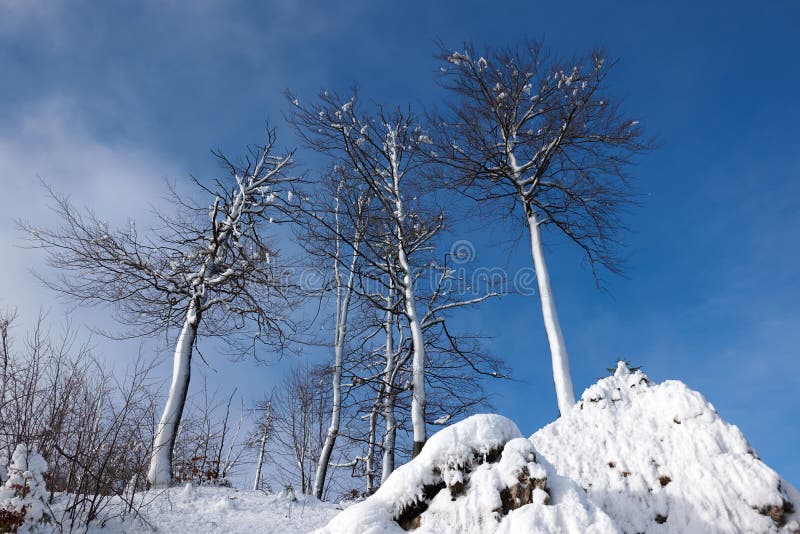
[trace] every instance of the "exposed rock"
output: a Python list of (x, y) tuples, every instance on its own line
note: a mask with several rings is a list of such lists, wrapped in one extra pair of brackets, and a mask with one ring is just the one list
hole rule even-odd
[(502, 507), (498, 511), (503, 515), (507, 515), (511, 511), (533, 502), (533, 490), (537, 488), (547, 492), (546, 479), (537, 479), (531, 478), (527, 466), (522, 469), (518, 478), (518, 483), (510, 487), (501, 490), (500, 495), (502, 503)]
[(446, 487), (445, 482), (441, 481), (435, 484), (428, 484), (423, 486), (422, 491), (422, 498), (405, 505), (394, 519), (404, 530), (410, 530), (420, 527), (420, 516), (427, 510), (430, 500)]
[[(428, 510), (432, 501), (446, 489), (449, 494), (451, 502), (467, 496), (472, 488), (470, 475), (482, 466), (488, 469), (503, 469), (499, 464), (503, 457), (504, 447), (496, 447), (484, 452), (476, 451), (468, 457), (468, 461), (443, 468), (437, 467), (432, 468), (432, 477), (439, 482), (424, 485), (419, 498), (402, 506), (394, 518), (400, 527), (407, 531), (421, 527), (423, 516)], [(511, 511), (533, 502), (533, 491), (537, 488), (546, 492), (546, 475), (535, 478), (531, 477), (531, 472), (527, 464), (523, 464), (514, 474), (517, 483), (497, 489), (501, 505), (493, 510), (500, 516), (505, 516)], [(534, 463), (535, 455), (531, 449), (524, 458)]]
[(795, 510), (793, 504), (785, 498), (780, 505), (768, 505), (757, 508), (758, 512), (763, 515), (768, 516), (774, 521), (777, 526), (782, 527), (787, 524), (787, 516), (793, 514)]

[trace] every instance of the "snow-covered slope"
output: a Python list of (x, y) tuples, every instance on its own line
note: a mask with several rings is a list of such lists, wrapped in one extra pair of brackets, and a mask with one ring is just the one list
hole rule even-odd
[(654, 385), (640, 371), (630, 372), (622, 361), (613, 375), (588, 388), (572, 411), (525, 440), (511, 421), (496, 415), (476, 415), (435, 434), (415, 460), (395, 471), (374, 496), (341, 512), (319, 533), (334, 534), (379, 532), (462, 533), (622, 532), (745, 533), (800, 533), (800, 494), (760, 460), (737, 428), (725, 422), (702, 396), (676, 380)]
[[(141, 518), (130, 515), (123, 521), (113, 517), (102, 526), (96, 521), (87, 531), (91, 534), (173, 533), (250, 534), (304, 534), (325, 524), (340, 510), (340, 506), (320, 501), (310, 496), (296, 495), (286, 492), (274, 493), (218, 487), (195, 487), (188, 485), (164, 490), (136, 494), (135, 501), (140, 508)], [(123, 504), (113, 500), (107, 515), (113, 516)], [(64, 504), (57, 499), (53, 506), (57, 518)], [(47, 529), (36, 530), (41, 533), (58, 532), (57, 528)]]
[(569, 477), (586, 490), (588, 497), (605, 511), (623, 532), (704, 532), (800, 532), (796, 514), (789, 513), (800, 505), (800, 495), (775, 472), (762, 462), (736, 426), (726, 423), (702, 396), (676, 380), (653, 385), (641, 371), (631, 372), (620, 362), (614, 376), (603, 379), (585, 391), (575, 409), (533, 435), (531, 439), (536, 449), (560, 475)]

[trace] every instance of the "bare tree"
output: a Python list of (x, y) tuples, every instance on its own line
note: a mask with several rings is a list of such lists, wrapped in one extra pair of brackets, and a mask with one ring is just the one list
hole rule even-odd
[(537, 276), (544, 322), (552, 357), (553, 373), (559, 409), (562, 414), (575, 404), (567, 352), (542, 247), (541, 228), (549, 225), (582, 248), (597, 280), (597, 265), (615, 273), (621, 270), (616, 234), (621, 227), (620, 213), (633, 200), (627, 171), (635, 155), (651, 147), (637, 122), (623, 117), (617, 101), (607, 94), (606, 78), (611, 64), (602, 50), (567, 61), (553, 56), (537, 42), (526, 42), (523, 46), (479, 52), (469, 45), (462, 51), (441, 51), (442, 84), (448, 92), (447, 115), (433, 119), (437, 126), (436, 145), (430, 155), (457, 176), (449, 183), (477, 201), (493, 203), (492, 217), (508, 217), (520, 206), (529, 232), (532, 257)]
[[(6, 459), (19, 443), (35, 444), (50, 466), (45, 479), (47, 487), (61, 503), (58, 507), (64, 513), (53, 518), (63, 530), (69, 530), (107, 519), (110, 513), (136, 513), (138, 508), (132, 491), (143, 486), (154, 431), (156, 406), (150, 376), (153, 366), (139, 357), (121, 378), (110, 372), (93, 357), (86, 344), (78, 344), (76, 332), (67, 321), (61, 333), (53, 334), (41, 314), (21, 347), (17, 348), (8, 337), (6, 396), (0, 404), (0, 449)], [(113, 498), (123, 499), (125, 508), (114, 507)]]
[[(426, 440), (425, 415), (425, 383), (424, 379), (425, 347), (414, 285), (420, 267), (413, 259), (417, 252), (423, 250), (442, 227), (441, 213), (425, 214), (422, 203), (411, 191), (420, 191), (409, 183), (419, 178), (419, 167), (424, 163), (420, 146), (427, 141), (414, 115), (398, 109), (388, 112), (379, 107), (374, 113), (362, 113), (358, 108), (359, 102), (356, 94), (346, 99), (326, 91), (320, 95), (318, 103), (307, 107), (300, 104), (297, 98), (289, 96), (297, 108), (291, 120), (299, 133), (312, 147), (342, 163), (366, 186), (379, 205), (386, 225), (382, 232), (389, 237), (389, 251), (398, 270), (392, 272), (393, 281), (402, 299), (402, 311), (406, 318), (413, 342), (413, 410), (415, 451), (419, 453)], [(364, 246), (379, 246), (387, 241), (380, 239), (367, 239)], [(371, 264), (380, 269), (385, 265), (385, 257)]]
[(332, 295), (334, 320), (332, 345), (333, 363), (331, 378), (332, 401), (330, 423), (322, 449), (315, 476), (313, 494), (318, 498), (322, 498), (328, 469), (340, 427), (342, 414), (342, 372), (350, 333), (351, 311), (358, 275), (364, 263), (364, 241), (368, 226), (371, 196), (366, 187), (361, 184), (342, 166), (334, 166), (317, 185), (314, 202), (297, 210), (303, 214), (300, 226), (303, 230), (300, 242), (312, 258), (332, 267), (332, 278), (322, 295)]
[(130, 229), (113, 231), (91, 211), (80, 212), (66, 198), (51, 192), (55, 212), (60, 216), (61, 226), (51, 230), (20, 222), (21, 228), (27, 233), (32, 247), (46, 249), (51, 266), (59, 271), (59, 276), (42, 279), (51, 287), (84, 304), (102, 303), (111, 304), (119, 320), (138, 328), (135, 333), (150, 333), (171, 328), (179, 329), (174, 355), (172, 380), (167, 401), (156, 431), (148, 477), (152, 487), (168, 487), (172, 480), (172, 453), (188, 390), (193, 350), (198, 335), (215, 336), (242, 332), (250, 342), (283, 341), (282, 329), (284, 325), (279, 306), (283, 298), (284, 281), (279, 277), (274, 260), (275, 254), (260, 236), (261, 223), (273, 213), (278, 217), (282, 208), (280, 190), (292, 180), (284, 173), (291, 162), (291, 155), (274, 156), (274, 132), (270, 131), (265, 145), (253, 148), (239, 165), (220, 154), (216, 154), (230, 176), (207, 185), (195, 180), (200, 192), (210, 197), (211, 204), (194, 204), (173, 188), (172, 201), (177, 213), (156, 213), (161, 226), (141, 238), (132, 222)]
[(268, 445), (279, 475), (285, 484), (299, 489), (304, 494), (313, 494), (313, 484), (321, 452), (326, 436), (326, 420), (330, 413), (331, 393), (327, 386), (326, 375), (330, 373), (327, 367), (312, 368), (304, 366), (295, 368), (273, 395), (272, 405), (273, 411), (273, 436)]
[(266, 445), (272, 434), (274, 417), (271, 400), (264, 400), (259, 402), (255, 410), (258, 418), (255, 431), (251, 437), (250, 444), (257, 444), (258, 448), (253, 488), (254, 491), (261, 489), (262, 470), (264, 462), (266, 450)]
[[(445, 226), (445, 215), (436, 197), (436, 190), (425, 177), (424, 167), (431, 163), (425, 156), (425, 149), (431, 142), (413, 113), (397, 109), (387, 111), (379, 106), (363, 111), (357, 93), (344, 97), (324, 90), (315, 104), (306, 107), (290, 95), (296, 111), (290, 120), (309, 146), (332, 159), (336, 166), (348, 174), (348, 186), (367, 191), (370, 197), (369, 224), (365, 225), (359, 272), (359, 295), (386, 318), (382, 329), (391, 338), (387, 325), (394, 323), (394, 318), (401, 315), (409, 336), (412, 402), (411, 413), (414, 438), (413, 455), (419, 454), (426, 439), (426, 341), (423, 333), (426, 328), (433, 329), (442, 323), (445, 310), (477, 303), (496, 294), (492, 293), (464, 299), (449, 282), (453, 271), (435, 263), (435, 239)], [(394, 390), (390, 384), (409, 360), (394, 357), (394, 349), (385, 351), (385, 385), (377, 403), (391, 410), (391, 399), (384, 397)], [(336, 237), (353, 246), (353, 236), (339, 231), (334, 224), (327, 224)], [(380, 381), (376, 373), (368, 380)], [(387, 420), (391, 426), (391, 416), (386, 412)]]

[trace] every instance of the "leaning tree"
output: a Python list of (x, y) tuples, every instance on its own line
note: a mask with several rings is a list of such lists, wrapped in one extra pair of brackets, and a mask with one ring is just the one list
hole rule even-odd
[(156, 428), (148, 475), (150, 487), (166, 488), (172, 481), (172, 454), (188, 391), (192, 357), (198, 336), (219, 336), (243, 349), (251, 349), (259, 342), (282, 345), (287, 322), (283, 314), (287, 285), (274, 260), (276, 253), (262, 237), (263, 223), (278, 218), (287, 210), (284, 198), (292, 178), (285, 173), (292, 160), (291, 154), (274, 155), (275, 133), (269, 130), (265, 146), (252, 147), (240, 163), (231, 160), (219, 153), (215, 153), (228, 175), (208, 183), (193, 181), (204, 201), (196, 202), (175, 187), (170, 187), (170, 211), (155, 212), (156, 226), (142, 236), (133, 223), (126, 229), (113, 230), (91, 210), (78, 210), (66, 197), (48, 189), (61, 225), (49, 229), (21, 222), (31, 247), (44, 249), (55, 275), (40, 277), (50, 287), (84, 304), (110, 304), (118, 321), (131, 327), (130, 334), (141, 335), (177, 330), (171, 384), (162, 416)]
[(441, 49), (441, 82), (447, 93), (446, 113), (433, 117), (437, 132), (433, 158), (450, 168), (447, 182), (477, 201), (494, 203), (490, 212), (493, 218), (505, 218), (521, 209), (528, 230), (547, 337), (549, 342), (559, 411), (563, 414), (575, 403), (567, 351), (559, 321), (542, 246), (541, 231), (544, 226), (553, 227), (582, 249), (597, 281), (599, 265), (614, 273), (620, 272), (617, 232), (621, 227), (620, 214), (633, 198), (627, 172), (634, 156), (651, 146), (636, 121), (623, 116), (617, 99), (608, 94), (607, 75), (612, 64), (602, 50), (572, 59), (558, 59), (537, 42), (527, 42), (523, 46), (479, 52), (471, 45), (455, 52)]

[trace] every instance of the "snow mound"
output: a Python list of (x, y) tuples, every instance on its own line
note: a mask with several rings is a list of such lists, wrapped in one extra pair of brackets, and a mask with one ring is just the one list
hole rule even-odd
[(653, 385), (641, 371), (632, 372), (620, 361), (613, 376), (603, 379), (585, 391), (580, 401), (570, 412), (533, 435), (531, 440), (539, 454), (548, 460), (556, 472), (573, 480), (585, 490), (587, 497), (605, 511), (623, 532), (687, 532), (719, 533), (739, 532), (756, 533), (800, 531), (796, 509), (800, 504), (799, 493), (760, 460), (738, 428), (721, 419), (712, 405), (699, 394), (676, 380)]
[[(476, 415), (442, 430), (430, 438), (417, 458), (396, 470), (373, 496), (341, 512), (324, 528), (316, 532), (322, 534), (401, 533), (408, 529), (420, 533), (452, 533), (529, 532), (533, 525), (537, 531), (561, 531), (565, 525), (577, 532), (615, 532), (611, 520), (585, 497), (579, 487), (568, 480), (557, 476), (552, 481), (546, 469), (536, 461), (536, 454), (530, 441), (522, 437), (516, 425), (501, 415)], [(548, 483), (557, 489), (557, 497), (551, 502)]]
[(513, 422), (499, 415), (476, 415), (434, 434), (417, 458), (396, 470), (373, 496), (344, 510), (317, 532), (321, 534), (400, 533), (409, 530), (419, 533), (640, 533), (800, 533), (800, 493), (760, 460), (737, 427), (722, 420), (712, 405), (681, 382), (671, 381), (653, 385), (640, 370), (630, 371), (624, 362), (620, 362), (613, 376), (601, 380), (586, 390), (577, 405), (556, 421), (524, 440)]

